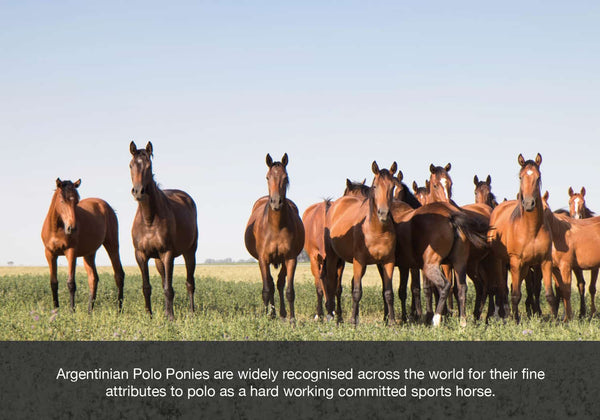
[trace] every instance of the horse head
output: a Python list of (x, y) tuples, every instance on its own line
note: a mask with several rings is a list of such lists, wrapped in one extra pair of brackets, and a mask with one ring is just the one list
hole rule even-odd
[(375, 161), (372, 162), (372, 170), (375, 175), (370, 192), (372, 210), (376, 212), (377, 218), (383, 223), (387, 222), (390, 217), (390, 210), (393, 198), (394, 188), (398, 186), (400, 182), (394, 175), (397, 169), (397, 163), (395, 162), (391, 165), (390, 169), (380, 169)]
[(56, 183), (57, 188), (55, 196), (55, 209), (63, 225), (65, 233), (69, 235), (73, 234), (77, 229), (76, 211), (75, 209), (79, 202), (79, 196), (77, 189), (81, 183), (81, 179), (75, 182), (74, 183), (68, 180), (63, 181), (57, 178)]
[(143, 201), (147, 196), (153, 179), (152, 168), (153, 147), (151, 142), (148, 142), (145, 149), (138, 149), (133, 141), (130, 144), (130, 151), (132, 158), (129, 165), (133, 186), (131, 192), (134, 197), (137, 201)]
[(538, 152), (534, 162), (533, 160), (525, 160), (521, 153), (518, 157), (518, 162), (521, 167), (519, 174), (520, 183), (519, 198), (522, 206), (525, 211), (529, 212), (533, 211), (537, 204), (537, 200), (541, 197), (540, 187), (541, 189), (541, 174), (539, 168), (543, 159)]
[(269, 154), (266, 155), (266, 163), (269, 168), (266, 177), (268, 186), (269, 200), (269, 206), (274, 211), (279, 211), (286, 199), (286, 192), (289, 185), (288, 175), (286, 169), (288, 162), (288, 156), (285, 152), (280, 162), (274, 162)]

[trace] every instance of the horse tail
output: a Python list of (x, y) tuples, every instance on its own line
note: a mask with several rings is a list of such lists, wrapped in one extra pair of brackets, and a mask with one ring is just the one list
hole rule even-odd
[(332, 199), (330, 198), (326, 198), (325, 200), (324, 198), (325, 209), (325, 213), (327, 213), (332, 204)]
[(477, 248), (482, 249), (487, 247), (487, 235), (489, 228), (489, 224), (486, 219), (486, 218), (474, 212), (465, 212), (464, 210), (453, 212), (450, 216), (450, 222), (454, 228), (464, 234), (468, 241)]

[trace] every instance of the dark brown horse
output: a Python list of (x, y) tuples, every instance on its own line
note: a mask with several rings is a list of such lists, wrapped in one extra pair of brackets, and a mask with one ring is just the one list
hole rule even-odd
[(168, 319), (174, 319), (174, 312), (173, 308), (174, 292), (172, 285), (174, 259), (182, 254), (185, 261), (187, 277), (186, 282), (190, 311), (194, 312), (194, 299), (195, 283), (194, 276), (198, 235), (196, 206), (192, 198), (185, 192), (173, 189), (161, 190), (154, 180), (152, 169), (153, 146), (149, 141), (145, 149), (138, 149), (133, 141), (130, 144), (131, 162), (129, 163), (133, 187), (131, 193), (138, 203), (138, 208), (132, 225), (132, 236), (136, 260), (141, 271), (146, 311), (151, 315), (151, 287), (149, 277), (148, 262), (150, 258), (154, 258), (156, 267), (162, 279), (162, 284), (165, 296), (165, 314)]
[(335, 201), (327, 213), (325, 232), (327, 250), (326, 269), (327, 273), (326, 306), (329, 315), (333, 310), (333, 299), (337, 286), (337, 269), (339, 260), (353, 263), (352, 297), (353, 301), (351, 323), (358, 324), (359, 305), (362, 295), (362, 279), (368, 264), (383, 264), (383, 292), (385, 304), (385, 318), (390, 323), (395, 323), (392, 282), (396, 239), (394, 225), (390, 212), (390, 208), (393, 200), (393, 190), (400, 182), (393, 176), (397, 169), (397, 163), (393, 163), (389, 170), (379, 168), (375, 160), (372, 164), (372, 170), (375, 176), (367, 198), (349, 196), (345, 196)]
[(68, 263), (68, 274), (67, 283), (70, 294), (70, 307), (74, 309), (74, 298), (76, 289), (75, 276), (77, 257), (83, 257), (85, 268), (87, 272), (90, 293), (88, 307), (88, 311), (92, 311), (96, 297), (99, 278), (95, 263), (95, 256), (99, 247), (103, 245), (109, 256), (114, 272), (114, 276), (118, 291), (118, 311), (122, 310), (124, 275), (119, 256), (118, 223), (116, 215), (112, 208), (103, 200), (96, 198), (88, 198), (80, 201), (77, 189), (81, 185), (81, 180), (74, 182), (57, 179), (55, 192), (52, 199), (48, 213), (44, 222), (41, 235), (45, 248), (45, 253), (50, 269), (50, 278), (54, 307), (58, 307), (57, 257), (62, 255), (66, 256)]
[(287, 315), (283, 294), (287, 276), (287, 284), (286, 296), (290, 309), (290, 320), (294, 321), (295, 317), (294, 300), (295, 300), (294, 277), (297, 261), (297, 257), (303, 249), (305, 240), (305, 231), (296, 206), (292, 201), (286, 198), (286, 194), (289, 183), (286, 167), (288, 163), (287, 153), (282, 156), (281, 162), (274, 162), (268, 153), (266, 157), (266, 163), (269, 169), (267, 173), (267, 182), (269, 195), (258, 199), (254, 205), (245, 230), (245, 244), (248, 251), (258, 261), (263, 282), (262, 295), (267, 314), (271, 309), (271, 315), (275, 317), (274, 298), (274, 283), (270, 271), (271, 263), (277, 269), (280, 264), (282, 265), (277, 282), (280, 300), (280, 316), (284, 319)]
[[(554, 295), (552, 287), (552, 237), (549, 223), (544, 214), (544, 209), (540, 189), (541, 178), (540, 167), (542, 160), (541, 154), (537, 154), (535, 161), (527, 160), (520, 154), (518, 158), (520, 187), (517, 200), (503, 202), (492, 212), (490, 220), (490, 230), (488, 238), (501, 270), (505, 279), (506, 267), (510, 267), (512, 283), (511, 294), (512, 311), (515, 321), (519, 320), (518, 304), (521, 298), (521, 282), (529, 270), (530, 266), (540, 264), (545, 288), (546, 298), (549, 304), (553, 315), (556, 316), (558, 303)], [(498, 292), (502, 294), (503, 287)]]
[[(317, 297), (316, 319), (323, 317), (323, 299), (326, 277), (326, 273), (324, 268), (324, 264), (326, 257), (325, 236), (325, 224), (326, 214), (331, 204), (331, 200), (327, 199), (312, 205), (307, 208), (303, 214), (302, 219), (305, 231), (305, 242), (304, 247), (309, 257), (312, 272), (315, 282)], [(361, 183), (357, 182), (353, 182), (347, 179), (344, 196), (349, 195), (366, 197), (370, 188), (366, 184), (366, 179)], [(340, 264), (338, 268), (336, 298), (337, 303), (336, 312), (338, 315), (338, 321), (341, 317), (341, 298), (342, 288), (341, 277), (343, 273), (344, 266), (344, 262), (340, 260)]]

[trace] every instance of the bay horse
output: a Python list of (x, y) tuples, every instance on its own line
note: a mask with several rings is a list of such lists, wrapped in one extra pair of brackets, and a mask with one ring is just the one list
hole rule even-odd
[[(466, 325), (465, 305), (466, 301), (466, 272), (470, 246), (486, 248), (485, 236), (488, 226), (482, 218), (444, 202), (434, 202), (413, 210), (408, 204), (394, 200), (392, 207), (392, 215), (395, 223), (396, 241), (395, 264), (401, 269), (422, 269), (427, 280), (435, 285), (439, 295), (439, 301), (434, 315), (431, 305), (431, 299), (426, 299), (428, 316), (432, 316), (433, 326), (440, 326), (441, 317), (451, 286), (450, 280), (442, 269), (442, 264), (452, 264), (457, 273), (459, 312), (461, 325)], [(403, 315), (406, 311), (406, 275), (401, 280), (399, 291), (401, 297)]]
[(491, 191), (491, 177), (492, 176), (488, 175), (485, 181), (480, 181), (477, 175), (475, 175), (473, 180), (475, 187), (475, 203), (482, 203), (488, 205), (492, 210), (498, 205), (495, 195)]
[(452, 180), (449, 174), (451, 167), (451, 163), (448, 163), (445, 167), (436, 166), (432, 163), (430, 166), (429, 190), (428, 203), (437, 202), (447, 202), (457, 207), (459, 206), (452, 200)]
[(412, 187), (413, 189), (414, 195), (417, 199), (421, 205), (423, 205), (427, 204), (427, 199), (430, 193), (430, 187), (429, 180), (425, 180), (425, 186), (423, 187), (418, 187), (416, 181), (413, 181)]
[[(317, 295), (317, 306), (315, 319), (322, 318), (324, 314), (323, 309), (323, 298), (325, 286), (324, 284), (326, 273), (324, 267), (324, 263), (326, 258), (325, 235), (325, 224), (326, 214), (333, 200), (326, 199), (307, 208), (303, 214), (302, 219), (305, 231), (305, 242), (304, 247), (309, 257)], [(366, 179), (361, 182), (356, 182), (346, 179), (346, 188), (343, 195), (361, 196), (366, 197), (370, 188), (366, 185)], [(342, 286), (341, 279), (344, 267), (344, 262), (340, 260), (340, 264), (338, 268), (337, 280), (336, 301), (337, 302), (336, 311), (339, 322), (341, 319), (341, 300)]]
[(336, 290), (338, 260), (353, 263), (352, 295), (353, 301), (351, 319), (351, 324), (358, 325), (359, 305), (362, 295), (362, 279), (369, 264), (383, 264), (383, 294), (385, 302), (385, 320), (392, 325), (395, 321), (392, 283), (396, 238), (394, 223), (390, 213), (394, 189), (400, 183), (394, 176), (398, 166), (395, 161), (389, 169), (380, 169), (375, 160), (371, 168), (375, 176), (366, 198), (350, 196), (344, 196), (334, 202), (327, 213), (325, 228), (327, 255), (325, 264), (327, 276), (326, 299), (326, 308), (329, 315), (333, 310), (333, 297)]
[(57, 178), (55, 190), (48, 213), (43, 224), (41, 235), (50, 271), (50, 281), (53, 298), (54, 307), (59, 308), (57, 270), (57, 257), (63, 255), (67, 258), (68, 266), (67, 284), (70, 294), (70, 307), (74, 311), (76, 286), (75, 277), (77, 257), (83, 257), (85, 267), (88, 277), (89, 293), (88, 312), (92, 311), (95, 303), (99, 278), (95, 263), (95, 256), (98, 249), (101, 245), (105, 248), (111, 262), (118, 291), (118, 311), (122, 311), (123, 296), (124, 274), (119, 255), (118, 221), (114, 211), (107, 202), (98, 198), (88, 198), (81, 200), (77, 190), (81, 184), (81, 179), (74, 182)]
[(263, 283), (262, 295), (266, 313), (271, 312), (271, 316), (275, 318), (274, 299), (274, 283), (270, 271), (271, 263), (276, 269), (282, 264), (278, 277), (277, 284), (280, 300), (280, 318), (287, 318), (283, 293), (287, 277), (287, 284), (286, 296), (290, 310), (290, 322), (295, 320), (294, 299), (295, 301), (294, 278), (297, 261), (297, 257), (303, 249), (305, 241), (305, 230), (296, 205), (286, 197), (289, 181), (286, 169), (288, 162), (288, 156), (285, 152), (280, 162), (274, 162), (270, 155), (266, 154), (268, 195), (260, 198), (255, 202), (245, 230), (245, 245), (249, 253), (258, 260)]
[[(518, 322), (519, 318), (518, 304), (521, 298), (521, 282), (529, 270), (530, 266), (540, 264), (545, 288), (546, 298), (550, 306), (552, 315), (556, 317), (558, 303), (552, 289), (552, 238), (549, 222), (545, 216), (540, 190), (541, 178), (540, 166), (542, 161), (541, 155), (537, 153), (535, 160), (525, 160), (521, 153), (518, 157), (518, 162), (520, 166), (519, 176), (520, 186), (517, 200), (506, 201), (498, 205), (493, 211), (490, 218), (490, 230), (488, 234), (488, 239), (500, 270), (506, 279), (506, 269), (510, 266), (511, 278), (511, 301), (513, 318)], [(501, 287), (498, 291), (502, 302), (505, 289)]]
[(138, 149), (132, 140), (130, 147), (131, 160), (129, 165), (133, 187), (131, 192), (138, 205), (132, 228), (132, 236), (136, 260), (141, 272), (146, 311), (152, 316), (151, 301), (151, 289), (148, 265), (149, 259), (153, 258), (157, 269), (161, 277), (165, 300), (165, 316), (170, 320), (174, 320), (174, 311), (173, 307), (174, 291), (172, 286), (174, 259), (183, 254), (186, 268), (186, 286), (188, 294), (190, 312), (194, 312), (195, 271), (198, 234), (197, 223), (197, 212), (194, 200), (184, 191), (173, 189), (160, 189), (154, 179), (152, 167), (153, 148), (152, 143), (148, 142), (145, 149)]

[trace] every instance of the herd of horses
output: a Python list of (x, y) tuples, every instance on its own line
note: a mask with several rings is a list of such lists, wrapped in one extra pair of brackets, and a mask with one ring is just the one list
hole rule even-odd
[[(413, 181), (412, 190), (403, 182), (403, 175), (395, 162), (386, 170), (373, 161), (371, 168), (374, 177), (371, 186), (347, 179), (344, 194), (336, 200), (327, 199), (308, 207), (301, 218), (297, 207), (286, 195), (289, 183), (287, 171), (288, 155), (275, 162), (268, 153), (266, 157), (268, 194), (255, 202), (245, 230), (245, 246), (258, 262), (263, 283), (262, 294), (266, 312), (275, 318), (275, 285), (270, 267), (278, 268), (279, 317), (286, 318), (295, 319), (294, 278), (298, 256), (304, 248), (309, 256), (317, 294), (316, 318), (342, 319), (342, 279), (345, 263), (352, 263), (351, 296), (352, 300), (350, 323), (358, 324), (363, 277), (368, 265), (376, 265), (381, 278), (384, 318), (390, 324), (395, 323), (393, 276), (396, 266), (400, 274), (398, 294), (401, 304), (401, 318), (419, 320), (423, 316), (421, 298), (421, 272), (426, 310), (424, 320), (438, 327), (444, 314), (453, 311), (456, 300), (460, 325), (466, 325), (467, 275), (475, 286), (474, 318), (479, 319), (487, 302), (487, 319), (495, 313), (502, 317), (508, 316), (510, 298), (513, 318), (518, 321), (521, 284), (524, 279), (527, 291), (526, 308), (528, 315), (541, 314), (539, 300), (542, 282), (552, 315), (557, 317), (560, 299), (565, 305), (565, 321), (573, 317), (570, 301), (572, 271), (576, 276), (580, 298), (580, 316), (586, 316), (584, 270), (592, 269), (590, 286), (591, 314), (595, 313), (595, 285), (600, 265), (600, 220), (585, 205), (585, 188), (578, 193), (569, 188), (569, 211), (552, 212), (547, 205), (548, 193), (541, 194), (541, 154), (531, 161), (518, 156), (520, 166), (518, 199), (498, 203), (491, 191), (491, 177), (482, 182), (475, 176), (475, 203), (460, 207), (452, 199), (451, 163), (443, 167), (430, 164), (430, 178), (422, 188)], [(146, 311), (152, 315), (148, 262), (152, 258), (162, 279), (166, 318), (173, 319), (173, 266), (175, 257), (183, 256), (186, 267), (186, 281), (190, 312), (194, 311), (195, 271), (198, 234), (196, 205), (188, 194), (180, 190), (161, 190), (154, 180), (152, 168), (153, 147), (150, 141), (143, 150), (130, 142), (132, 192), (138, 206), (132, 229), (135, 257), (141, 272)], [(68, 263), (67, 282), (72, 310), (75, 304), (75, 270), (77, 257), (83, 257), (90, 290), (88, 311), (93, 311), (98, 282), (95, 255), (100, 246), (104, 246), (110, 258), (118, 291), (118, 310), (122, 311), (124, 275), (119, 256), (118, 224), (115, 212), (105, 201), (97, 198), (80, 199), (77, 190), (81, 183), (56, 179), (56, 188), (42, 230), (42, 238), (50, 271), (50, 280), (54, 306), (58, 307), (57, 257), (65, 255)], [(407, 308), (407, 291), (410, 274), (412, 300), (409, 314)], [(511, 275), (510, 290), (508, 283), (508, 271)]]

